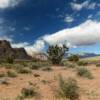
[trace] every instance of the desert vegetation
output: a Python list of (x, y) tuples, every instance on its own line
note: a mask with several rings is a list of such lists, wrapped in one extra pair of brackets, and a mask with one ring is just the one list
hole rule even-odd
[[(65, 46), (60, 47), (57, 45), (53, 45), (55, 46), (50, 46), (47, 51), (47, 57), (48, 59), (44, 61), (37, 59), (36, 60), (34, 56), (33, 59), (32, 59), (28, 61), (23, 60), (17, 61), (13, 58), (11, 57), (5, 58), (5, 60), (0, 62), (0, 89), (1, 91), (0, 96), (0, 100), (95, 100), (100, 100), (99, 93), (100, 93), (99, 84), (99, 69), (100, 65), (99, 61), (90, 61), (90, 59), (88, 60), (79, 58), (79, 56), (74, 54), (68, 57), (68, 59), (65, 59), (64, 56), (67, 51), (68, 53), (68, 48)], [(97, 90), (95, 89), (98, 88)], [(92, 98), (94, 99), (89, 99)], [(94, 95), (95, 93), (95, 97)]]

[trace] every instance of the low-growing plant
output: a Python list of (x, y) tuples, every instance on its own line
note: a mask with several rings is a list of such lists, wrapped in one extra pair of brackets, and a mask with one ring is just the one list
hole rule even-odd
[(76, 62), (79, 61), (79, 56), (74, 54), (74, 55), (69, 56), (68, 59), (70, 61)]
[(0, 72), (0, 77), (5, 77), (7, 75), (3, 72)]
[(40, 68), (41, 66), (39, 64), (35, 63), (33, 64), (32, 64), (30, 68), (33, 70), (36, 70)]
[(9, 57), (6, 58), (6, 62), (12, 64), (14, 62), (14, 58), (9, 56)]
[(17, 71), (18, 73), (25, 74), (31, 73), (31, 69), (27, 67), (23, 67), (25, 68), (19, 68)]
[(60, 76), (59, 81), (59, 89), (57, 91), (58, 96), (59, 96), (66, 99), (75, 100), (79, 100), (79, 88), (77, 84), (77, 81), (76, 80), (72, 78), (68, 78), (68, 80), (65, 80), (61, 77), (63, 76)]
[(77, 66), (75, 65), (77, 64), (73, 63), (67, 61), (62, 64), (68, 68), (75, 68)]
[(11, 78), (17, 77), (17, 73), (14, 71), (9, 71), (11, 70), (7, 71), (7, 76), (9, 77), (13, 77)]
[(22, 95), (18, 95), (15, 100), (24, 100), (24, 97)]
[(29, 98), (35, 96), (37, 93), (35, 89), (33, 88), (23, 88), (21, 92), (22, 94), (25, 98)]
[(81, 60), (77, 62), (77, 65), (80, 66), (87, 66), (88, 64), (88, 62), (86, 61)]
[(100, 67), (100, 63), (98, 63), (97, 62), (96, 67)]
[(45, 71), (51, 71), (52, 69), (52, 68), (48, 66), (49, 67), (43, 67), (42, 70)]
[(77, 75), (88, 78), (88, 79), (92, 79), (93, 77), (91, 73), (87, 68), (81, 67), (79, 68), (77, 68)]

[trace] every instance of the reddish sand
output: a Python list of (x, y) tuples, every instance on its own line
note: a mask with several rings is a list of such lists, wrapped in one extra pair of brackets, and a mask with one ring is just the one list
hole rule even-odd
[[(52, 67), (53, 70), (48, 72), (49, 71), (33, 70), (32, 74), (19, 74), (18, 77), (14, 78), (9, 78), (9, 85), (4, 85), (0, 84), (0, 100), (15, 100), (15, 99), (20, 93), (22, 88), (25, 87), (29, 86), (29, 82), (30, 82), (37, 85), (38, 89), (38, 91), (40, 94), (40, 98), (34, 99), (35, 98), (27, 99), (24, 100), (28, 100), (38, 100), (36, 99), (41, 100), (60, 100), (55, 98), (55, 91), (58, 85), (58, 81), (57, 80), (59, 75), (61, 75), (65, 78), (71, 77), (75, 78), (78, 82), (78, 84), (80, 88), (80, 100), (100, 100), (100, 68), (97, 68), (94, 65), (88, 66), (88, 68), (92, 73), (94, 77), (94, 79), (88, 79), (80, 77), (77, 76), (76, 73), (75, 69), (66, 69), (63, 67)], [(39, 77), (34, 77), (34, 74), (38, 74), (41, 76)], [(5, 71), (6, 70), (2, 68), (0, 71), (1, 73), (1, 71)], [(45, 83), (43, 82), (46, 81)]]

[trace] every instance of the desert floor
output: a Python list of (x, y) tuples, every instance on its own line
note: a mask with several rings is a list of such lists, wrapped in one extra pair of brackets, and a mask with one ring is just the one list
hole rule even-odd
[[(55, 97), (55, 92), (58, 85), (58, 81), (57, 79), (59, 75), (61, 75), (65, 78), (71, 77), (76, 79), (80, 88), (80, 100), (100, 100), (100, 68), (95, 66), (96, 65), (91, 65), (86, 67), (92, 72), (94, 78), (93, 79), (89, 79), (77, 76), (75, 69), (67, 68), (59, 66), (53, 66), (51, 71), (34, 70), (33, 70), (31, 74), (17, 74), (19, 75), (15, 78), (7, 78), (7, 79), (9, 83), (8, 85), (2, 84), (0, 84), (0, 100), (17, 100), (15, 99), (19, 94), (20, 96), (20, 92), (23, 87), (26, 87), (31, 83), (37, 86), (39, 94), (36, 98), (24, 99), (27, 100), (60, 100), (56, 98)], [(6, 71), (8, 69), (2, 68), (0, 68), (0, 72)], [(34, 76), (34, 74), (38, 74), (40, 76), (36, 77)], [(1, 77), (0, 79), (1, 81)]]

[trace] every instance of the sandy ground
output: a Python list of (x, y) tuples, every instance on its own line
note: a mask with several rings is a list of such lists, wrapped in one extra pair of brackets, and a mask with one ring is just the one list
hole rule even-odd
[[(35, 83), (38, 88), (38, 92), (41, 94), (37, 97), (39, 98), (25, 99), (28, 100), (57, 100), (55, 97), (55, 91), (57, 87), (58, 83), (58, 81), (57, 80), (59, 75), (61, 75), (65, 78), (71, 77), (75, 78), (78, 82), (78, 84), (80, 88), (80, 100), (100, 100), (100, 68), (97, 68), (93, 65), (89, 66), (88, 67), (88, 68), (92, 73), (94, 77), (94, 79), (92, 79), (92, 80), (80, 77), (79, 78), (76, 74), (76, 71), (73, 69), (65, 69), (64, 67), (60, 67), (54, 66), (51, 68), (54, 70), (47, 72), (49, 71), (33, 70), (32, 74), (19, 74), (18, 77), (14, 78), (9, 78), (9, 85), (6, 85), (0, 84), (0, 100), (15, 100), (16, 97), (20, 94), (21, 90), (23, 87), (27, 87), (29, 84), (29, 82), (33, 83), (35, 86)], [(38, 74), (41, 76), (39, 77), (34, 77), (34, 74)], [(0, 70), (1, 73), (1, 71), (5, 71), (4, 67), (3, 69), (2, 67)], [(44, 82), (45, 80), (45, 84)]]

